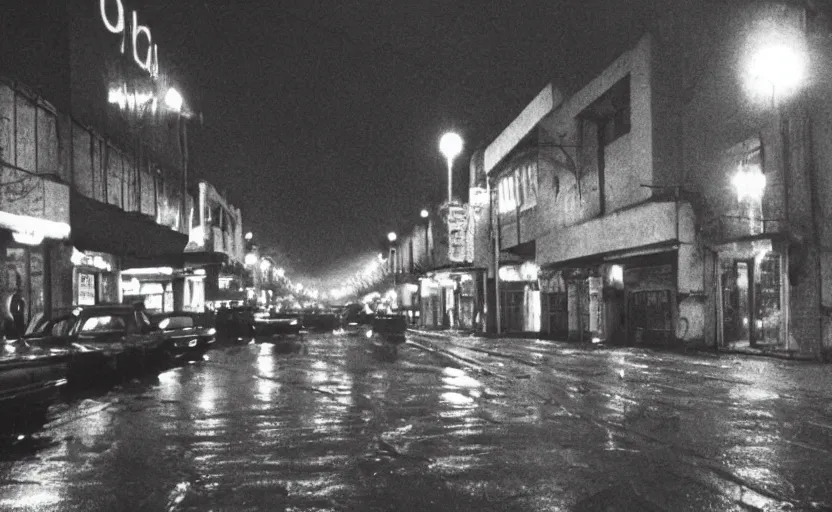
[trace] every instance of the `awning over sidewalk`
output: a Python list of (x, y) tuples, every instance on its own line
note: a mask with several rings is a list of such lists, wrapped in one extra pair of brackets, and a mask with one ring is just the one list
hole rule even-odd
[(99, 202), (72, 191), (70, 198), (71, 241), (76, 248), (83, 251), (87, 250), (107, 253), (123, 257), (152, 258), (168, 254), (182, 253), (188, 241), (188, 236), (156, 223), (145, 216), (131, 212), (126, 212), (114, 206)]
[(161, 254), (151, 257), (141, 257), (129, 256), (124, 259), (124, 268), (170, 267), (175, 268), (198, 267), (212, 265), (223, 265), (228, 264), (230, 260), (226, 254), (217, 252), (178, 252), (180, 253)]

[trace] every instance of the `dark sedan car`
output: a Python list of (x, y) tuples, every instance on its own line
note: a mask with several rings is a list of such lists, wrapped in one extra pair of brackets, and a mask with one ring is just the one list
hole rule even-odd
[(296, 336), (300, 335), (303, 324), (303, 320), (302, 315), (293, 313), (282, 313), (271, 311), (258, 311), (254, 316), (254, 331), (256, 336), (281, 336), (292, 335)]
[(132, 373), (140, 371), (158, 358), (163, 341), (162, 333), (154, 328), (144, 311), (133, 306), (123, 305), (96, 305), (76, 308), (67, 314), (58, 314), (51, 318), (41, 317), (34, 319), (23, 339), (29, 346), (46, 349), (68, 349), (70, 353), (69, 382), (88, 381), (104, 375)]
[(168, 361), (183, 360), (200, 360), (205, 353), (216, 340), (216, 329), (210, 325), (205, 315), (189, 312), (168, 312), (155, 315), (151, 319), (154, 327), (158, 329), (163, 333), (164, 341), (161, 348), (162, 352)]

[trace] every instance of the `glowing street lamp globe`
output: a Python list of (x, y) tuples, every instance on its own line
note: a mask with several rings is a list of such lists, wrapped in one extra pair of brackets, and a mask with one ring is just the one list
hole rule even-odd
[(389, 242), (393, 243), (394, 242), (397, 240), (397, 236), (395, 232), (389, 232), (387, 236)]
[(809, 66), (805, 35), (801, 31), (786, 26), (759, 31), (751, 36), (745, 67), (747, 87), (753, 94), (771, 101), (776, 105), (782, 99), (794, 94), (807, 82)]
[(164, 102), (166, 106), (173, 110), (178, 112), (182, 110), (183, 105), (184, 101), (182, 96), (177, 89), (173, 88), (169, 88), (166, 93), (164, 98)]
[(246, 241), (251, 241), (253, 237), (253, 233), (251, 232), (247, 232), (244, 237)]
[(247, 253), (244, 261), (246, 265), (251, 266), (255, 265), (257, 262), (257, 256), (253, 253)]
[(763, 196), (766, 184), (766, 178), (758, 165), (751, 166), (741, 166), (731, 180), (734, 187), (739, 201), (753, 201), (760, 200)]
[(462, 152), (463, 142), (459, 135), (453, 132), (450, 132), (443, 135), (440, 140), (440, 152), (444, 155), (446, 159), (451, 160), (455, 158)]
[(429, 211), (426, 209), (422, 209), (420, 213), (421, 218), (425, 219), (429, 217)]
[(260, 264), (260, 267), (263, 272), (264, 272), (268, 271), (271, 264), (268, 260), (262, 260)]

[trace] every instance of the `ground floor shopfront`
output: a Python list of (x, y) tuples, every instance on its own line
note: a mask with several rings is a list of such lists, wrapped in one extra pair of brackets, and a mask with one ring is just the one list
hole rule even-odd
[(602, 260), (575, 265), (544, 269), (539, 276), (542, 308), (541, 328), (543, 332), (552, 337), (626, 345), (650, 345), (669, 346), (675, 344), (679, 319), (678, 308), (680, 297), (678, 293), (678, 252), (671, 250), (652, 254), (624, 257), (608, 257)]
[(3, 321), (1, 328), (6, 337), (13, 337), (24, 330), (31, 318), (45, 311), (49, 302), (48, 259), (50, 251), (55, 241), (43, 240), (34, 245), (16, 242), (12, 231), (0, 230), (0, 257), (3, 271), (0, 275), (0, 293), (3, 299), (1, 304)]
[(790, 307), (789, 258), (788, 242), (769, 237), (721, 244), (714, 247), (718, 258), (716, 310), (717, 314), (716, 331), (718, 346), (738, 349), (749, 348), (784, 350), (800, 350), (789, 332), (789, 321), (792, 312)]
[(484, 302), (485, 294), (484, 269), (450, 269), (433, 272), (420, 279), (418, 292), (419, 318), (421, 327), (433, 329), (456, 329), (482, 331), (485, 317)]

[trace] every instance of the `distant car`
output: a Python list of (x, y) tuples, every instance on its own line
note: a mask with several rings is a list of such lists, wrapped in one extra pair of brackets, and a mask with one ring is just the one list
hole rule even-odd
[(251, 306), (238, 306), (231, 308), (222, 308), (217, 311), (216, 320), (216, 327), (220, 335), (237, 338), (254, 336), (254, 316), (258, 309)]
[(46, 350), (67, 349), (70, 354), (68, 377), (70, 383), (93, 380), (105, 375), (132, 373), (140, 371), (158, 359), (164, 339), (161, 331), (157, 330), (143, 310), (134, 306), (124, 305), (98, 305), (79, 307), (66, 314), (59, 314), (51, 318), (40, 317), (33, 320), (22, 339), (27, 345)]
[(254, 313), (254, 332), (256, 336), (284, 336), (288, 335), (299, 336), (303, 325), (302, 315), (295, 313), (280, 313), (266, 310), (262, 310)]
[(164, 341), (160, 350), (169, 361), (182, 360), (199, 360), (216, 340), (216, 329), (208, 324), (208, 320), (205, 315), (191, 312), (169, 312), (153, 315), (151, 319), (153, 326), (163, 333)]
[(376, 315), (372, 322), (371, 327), (367, 332), (367, 337), (373, 340), (393, 345), (400, 345), (406, 341), (407, 321), (407, 317), (400, 315)]
[(315, 310), (311, 311), (304, 311), (302, 316), (303, 328), (312, 331), (320, 331), (331, 332), (339, 327), (340, 320), (336, 313), (330, 312), (323, 310)]

